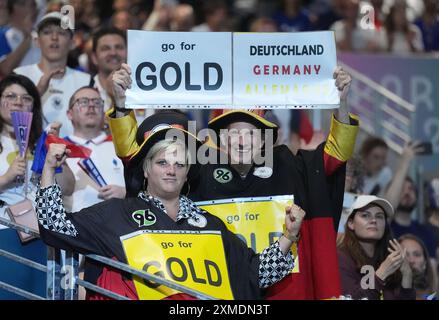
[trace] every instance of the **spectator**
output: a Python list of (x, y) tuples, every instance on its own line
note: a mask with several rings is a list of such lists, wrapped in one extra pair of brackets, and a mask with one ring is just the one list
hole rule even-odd
[(366, 194), (378, 195), (382, 193), (390, 181), (391, 181), (392, 175), (391, 169), (386, 165), (387, 163), (388, 147), (386, 143), (383, 139), (376, 137), (368, 137), (363, 143), (359, 152), (361, 158), (364, 165), (365, 172), (363, 193)]
[[(413, 180), (409, 177), (405, 177), (400, 193), (399, 201), (397, 204), (395, 216), (391, 224), (392, 231), (396, 237), (398, 237), (404, 234), (409, 233), (413, 234), (423, 240), (427, 247), (430, 256), (434, 259), (436, 258), (436, 247), (433, 234), (423, 225), (419, 223), (419, 221), (412, 219), (412, 214), (417, 204), (418, 196), (416, 187)], [(387, 194), (395, 192), (394, 191), (396, 183), (392, 182), (386, 194), (386, 197), (392, 198)]]
[(361, 25), (361, 17), (359, 20), (359, 0), (346, 0), (346, 4), (344, 8), (343, 19), (336, 22), (329, 28), (335, 32), (336, 43), (338, 49), (343, 51), (364, 52), (379, 52), (385, 49), (385, 43), (384, 33), (380, 30), (366, 28)]
[(409, 22), (406, 15), (406, 5), (405, 0), (396, 0), (394, 4), (390, 9), (385, 21), (386, 40), (387, 46), (387, 51), (394, 53), (422, 52), (424, 48), (422, 38), (422, 34), (419, 28), (415, 25)]
[(192, 28), (192, 31), (196, 31), (199, 32), (203, 31), (207, 32), (218, 31), (223, 31), (224, 25), (228, 17), (228, 11), (226, 3), (224, 0), (213, 0), (211, 1), (206, 1), (204, 5), (205, 22)]
[(413, 277), (413, 287), (416, 291), (416, 299), (425, 301), (426, 297), (437, 291), (437, 276), (436, 267), (432, 265), (428, 252), (424, 243), (417, 237), (411, 234), (403, 234), (398, 240), (401, 245), (406, 251), (406, 255), (412, 271)]
[(130, 10), (133, 1), (131, 0), (114, 0), (112, 6), (112, 8), (115, 12), (123, 10)]
[(33, 26), (37, 18), (37, 6), (35, 0), (7, 0), (7, 6), (9, 14), (9, 25), (0, 28), (0, 74), (5, 76), (11, 73), (16, 67), (37, 63), (41, 56), (40, 49), (33, 44), (32, 34)]
[(172, 12), (171, 16), (170, 27), (170, 31), (191, 31), (195, 24), (195, 18), (194, 11), (192, 6), (188, 4), (178, 4)]
[[(116, 155), (111, 137), (102, 130), (102, 126), (104, 119), (104, 102), (100, 97), (99, 93), (95, 88), (89, 87), (84, 87), (77, 90), (70, 99), (67, 115), (71, 121), (73, 126), (73, 134), (65, 138), (74, 144), (91, 149), (92, 152), (90, 158), (106, 184), (101, 186), (89, 177), (81, 168), (78, 163), (82, 159), (76, 158), (68, 158), (66, 162), (73, 172), (76, 180), (75, 185), (75, 190), (71, 196), (65, 196), (63, 200), (66, 207), (70, 211), (75, 212), (107, 199), (116, 198), (124, 199), (125, 195), (125, 184), (123, 174), (123, 165)], [(93, 262), (83, 260), (81, 255), (80, 272), (79, 276), (83, 279), (83, 275), (82, 270), (85, 262), (86, 276), (88, 280), (91, 276), (87, 273), (93, 274), (93, 270), (94, 266)], [(79, 295), (82, 301), (85, 297), (85, 292), (80, 288)]]
[(37, 27), (38, 33), (38, 42), (42, 52), (42, 56), (39, 63), (23, 67), (17, 68), (16, 73), (28, 75), (37, 86), (43, 102), (43, 119), (45, 124), (56, 121), (58, 121), (62, 124), (61, 131), (61, 136), (65, 136), (72, 133), (73, 129), (70, 122), (67, 118), (66, 112), (68, 108), (68, 103), (69, 99), (75, 90), (90, 83), (90, 76), (85, 73), (71, 69), (66, 64), (69, 51), (72, 47), (73, 30), (69, 29), (62, 29), (61, 22), (62, 15), (57, 12), (52, 12), (44, 16)]
[(278, 29), (282, 32), (289, 32), (310, 31), (312, 28), (311, 22), (308, 11), (302, 7), (302, 0), (281, 0), (281, 9), (271, 18), (276, 22)]
[(439, 178), (433, 178), (429, 183), (427, 187), (427, 195), (428, 193), (427, 202), (428, 219), (426, 225), (426, 226), (433, 235), (436, 249), (436, 257), (439, 257)]
[(383, 10), (384, 0), (370, 0), (370, 3), (373, 9), (374, 25), (374, 26), (377, 30), (381, 30), (384, 27), (385, 15)]
[(276, 25), (275, 21), (270, 18), (266, 17), (260, 17), (253, 20), (250, 25), (249, 31), (252, 32), (278, 32), (277, 23)]
[(362, 162), (360, 158), (355, 156), (347, 161), (346, 169), (345, 186), (345, 190), (343, 202), (343, 208), (342, 213), (338, 227), (337, 244), (338, 246), (341, 242), (343, 237), (345, 225), (348, 218), (350, 214), (350, 209), (355, 199), (358, 195), (362, 194), (363, 186), (364, 174), (364, 170)]
[(348, 160), (347, 165), (346, 172), (345, 191), (356, 194), (362, 194), (364, 186), (364, 167), (363, 163), (360, 158), (356, 156)]
[(89, 87), (84, 87), (77, 90), (72, 96), (69, 103), (69, 108), (67, 115), (73, 126), (73, 133), (65, 138), (77, 145), (89, 148), (92, 152), (90, 158), (93, 162), (107, 184), (104, 186), (99, 186), (84, 173), (78, 164), (79, 158), (71, 158), (67, 159), (67, 163), (75, 175), (76, 181), (75, 190), (72, 196), (65, 199), (66, 206), (73, 212), (75, 212), (99, 202), (105, 200), (112, 198), (125, 198), (125, 185), (123, 175), (123, 167), (122, 163), (116, 156), (112, 139), (102, 129), (102, 125), (104, 120), (103, 101), (100, 97), (99, 93), (96, 89)]
[[(350, 210), (350, 215), (346, 223), (344, 237), (338, 249), (338, 253), (343, 295), (349, 295), (354, 299), (363, 299), (376, 300), (415, 299), (415, 291), (412, 287), (412, 272), (407, 259), (403, 250), (397, 241), (391, 238), (391, 232), (387, 220), (393, 216), (393, 208), (387, 200), (369, 195), (361, 195), (354, 202)], [(368, 281), (364, 281), (364, 277), (369, 277)], [(364, 269), (372, 266), (372, 270)]]
[(281, 141), (283, 139), (279, 138), (283, 136), (283, 131), (279, 120), (275, 113), (274, 114), (273, 110), (267, 110), (264, 115), (264, 119), (265, 119), (270, 122), (275, 124), (278, 128), (278, 133), (276, 141), (273, 141), (273, 146), (281, 145), (282, 144)]
[(135, 19), (128, 10), (123, 10), (115, 12), (111, 18), (111, 26), (112, 26), (123, 31), (127, 31), (129, 29), (134, 29), (135, 23)]
[(415, 25), (421, 30), (424, 49), (425, 52), (435, 51), (439, 51), (439, 29), (438, 6), (438, 0), (424, 0), (424, 4), (425, 8), (422, 16), (415, 20)]
[(193, 7), (188, 4), (178, 4), (174, 1), (166, 1), (156, 0), (154, 3), (154, 8), (147, 20), (142, 27), (143, 30), (164, 31), (190, 31), (194, 28), (195, 22), (195, 15)]
[[(322, 0), (318, 1), (314, 1), (312, 5), (311, 4), (311, 9), (313, 13), (312, 17), (312, 30), (329, 30), (332, 25), (337, 21), (343, 18), (344, 8), (346, 5), (346, 0)], [(320, 2), (326, 2), (327, 6), (318, 5)]]
[(0, 0), (0, 27), (7, 25), (7, 24), (9, 20), (9, 15), (7, 7), (7, 0)]
[(416, 206), (418, 198), (417, 189), (413, 180), (409, 177), (407, 175), (410, 164), (412, 160), (417, 154), (423, 150), (423, 147), (418, 145), (418, 143), (409, 142), (404, 148), (401, 158), (394, 176), (385, 193), (385, 198), (395, 207), (396, 207), (394, 219), (391, 223), (391, 228), (396, 238), (407, 233), (413, 234), (421, 239), (427, 247), (430, 257), (436, 258), (434, 237), (426, 227), (422, 225), (416, 220), (412, 220), (412, 214)]
[(46, 12), (52, 12), (56, 11), (60, 12), (64, 3), (62, 1), (58, 0), (48, 0), (47, 3)]
[[(351, 80), (350, 75), (338, 67), (334, 72), (335, 84), (340, 95), (340, 107), (337, 111), (337, 118), (333, 115), (330, 134), (326, 143), (321, 143), (315, 151), (299, 152), (297, 157), (284, 145), (272, 148), (271, 142), (276, 140), (277, 126), (269, 122), (254, 112), (243, 110), (229, 110), (211, 120), (208, 127), (215, 132), (213, 143), (226, 152), (228, 163), (211, 162), (201, 167), (198, 175), (190, 177), (190, 198), (197, 201), (203, 201), (235, 198), (264, 197), (279, 195), (294, 194), (294, 202), (304, 207), (315, 216), (306, 220), (307, 239), (302, 238), (298, 248), (301, 271), (293, 274), (280, 284), (268, 290), (266, 296), (271, 299), (308, 299), (329, 297), (339, 294), (338, 269), (336, 258), (335, 237), (342, 206), (344, 179), (344, 164), (352, 154), (358, 126), (358, 119), (347, 112), (348, 106), (346, 102)], [(131, 84), (129, 75), (131, 71), (128, 65), (123, 64), (121, 70), (116, 71), (113, 77), (115, 93), (115, 112), (110, 115), (109, 123), (112, 130), (118, 156), (127, 159), (136, 152), (141, 144), (144, 130), (141, 126), (134, 137), (137, 126), (130, 111), (125, 109), (125, 91)], [(128, 194), (137, 194), (142, 187), (140, 167), (127, 160), (125, 178)], [(267, 162), (258, 164), (257, 158), (262, 152), (273, 157), (273, 164)], [(315, 278), (319, 259), (324, 259), (324, 267), (318, 270), (318, 281)], [(321, 248), (313, 251), (301, 250), (306, 247)], [(266, 237), (268, 232), (258, 229), (259, 234)], [(325, 250), (325, 258), (319, 254)], [(274, 226), (272, 232), (278, 232)], [(324, 233), (326, 238), (318, 236)], [(228, 129), (228, 134), (222, 129)]]
[(307, 112), (304, 110), (290, 110), (290, 114), (289, 129), (288, 139), (289, 147), (293, 154), (297, 154), (298, 150), (310, 143), (314, 135), (314, 130), (308, 116)]
[(173, 0), (166, 1), (162, 0), (154, 0), (154, 4), (153, 9), (147, 20), (143, 23), (142, 30), (153, 31), (169, 31), (170, 29), (171, 17), (172, 13), (177, 5), (177, 1)]
[(74, 6), (76, 11), (77, 7), (80, 14), (77, 18), (76, 23), (80, 23), (85, 25), (90, 29), (88, 30), (93, 30), (99, 27), (102, 23), (99, 14), (99, 6), (97, 6), (96, 0), (80, 0), (80, 9), (78, 6)]
[(93, 86), (98, 90), (105, 103), (104, 107), (104, 111), (106, 111), (110, 108), (112, 101), (110, 94), (112, 89), (108, 87), (109, 77), (113, 71), (119, 69), (122, 63), (126, 63), (127, 57), (127, 41), (125, 32), (115, 28), (101, 28), (93, 34), (93, 43), (92, 47), (93, 52), (91, 57), (93, 62), (97, 68), (98, 72), (94, 77), (91, 84)]
[[(42, 131), (42, 114), (40, 97), (34, 84), (27, 77), (13, 74), (6, 77), (0, 82), (0, 217), (9, 219), (5, 211), (8, 205), (13, 205), (23, 200), (25, 192), (30, 200), (34, 200), (38, 180), (36, 176), (32, 174), (31, 168), (36, 142)], [(39, 271), (17, 263), (1, 256), (0, 261), (0, 280), (39, 295), (45, 296), (45, 275)], [(22, 246), (16, 231), (0, 225), (0, 248), (18, 255), (35, 261), (42, 264), (46, 264), (47, 250), (41, 240), (34, 240)], [(18, 149), (13, 128), (11, 115), (11, 111), (25, 111), (33, 113), (32, 123), (30, 131), (28, 151), (25, 158), (18, 156)], [(71, 194), (74, 186), (74, 178), (69, 168), (63, 165), (63, 173), (55, 176), (66, 194)], [(0, 289), (0, 300), (7, 299), (19, 299), (20, 297)], [(26, 176), (28, 188), (26, 193), (24, 189), (27, 184), (16, 177)]]

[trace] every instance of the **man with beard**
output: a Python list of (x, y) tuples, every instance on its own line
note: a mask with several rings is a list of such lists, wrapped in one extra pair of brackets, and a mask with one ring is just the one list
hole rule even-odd
[[(123, 172), (123, 164), (116, 155), (111, 137), (102, 130), (104, 118), (104, 113), (103, 111), (104, 103), (96, 89), (91, 87), (82, 87), (73, 94), (69, 102), (69, 108), (67, 112), (68, 118), (72, 123), (74, 133), (64, 138), (77, 145), (91, 149), (91, 153), (89, 158), (93, 163), (100, 174), (105, 184), (99, 184), (89, 177), (81, 168), (78, 163), (82, 159), (76, 158), (68, 158), (66, 161), (69, 167), (74, 173), (76, 182), (74, 191), (72, 196), (64, 196), (63, 200), (66, 207), (70, 212), (77, 212), (83, 209), (105, 200), (115, 198), (124, 199), (126, 194)], [(96, 280), (100, 273), (96, 269), (96, 265), (92, 262), (85, 261), (85, 266), (87, 279), (92, 281)], [(81, 288), (80, 293), (81, 300), (85, 297), (85, 292)], [(83, 276), (81, 271), (80, 277)]]
[(414, 182), (407, 174), (412, 160), (417, 154), (423, 150), (419, 143), (409, 142), (404, 149), (394, 177), (390, 183), (385, 194), (384, 198), (388, 200), (396, 210), (391, 226), (395, 238), (397, 238), (404, 234), (410, 233), (421, 239), (425, 244), (432, 258), (436, 257), (434, 238), (428, 229), (417, 221), (412, 219), (412, 213), (416, 207), (418, 196), (416, 186)]

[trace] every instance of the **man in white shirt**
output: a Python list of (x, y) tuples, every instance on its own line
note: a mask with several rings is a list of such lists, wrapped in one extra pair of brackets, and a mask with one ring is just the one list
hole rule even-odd
[(71, 158), (67, 159), (67, 163), (75, 175), (76, 180), (75, 189), (73, 195), (64, 199), (66, 207), (72, 212), (76, 212), (104, 200), (112, 198), (125, 198), (126, 195), (123, 168), (123, 164), (116, 155), (111, 136), (107, 135), (102, 129), (102, 125), (104, 120), (103, 101), (100, 97), (98, 91), (91, 87), (83, 87), (76, 91), (70, 99), (67, 115), (73, 126), (73, 134), (67, 136), (66, 139), (80, 146), (88, 147), (92, 151), (90, 157), (106, 184), (105, 186), (100, 186), (85, 173), (78, 164), (79, 158)]
[(67, 67), (67, 60), (68, 54), (73, 45), (73, 30), (72, 30), (61, 24), (62, 15), (58, 12), (51, 12), (43, 17), (37, 26), (38, 36), (38, 44), (41, 50), (41, 59), (39, 63), (14, 69), (15, 73), (26, 75), (36, 84), (42, 98), (44, 126), (55, 121), (62, 123), (60, 135), (63, 136), (73, 133), (73, 128), (66, 114), (69, 99), (76, 90), (81, 87), (86, 86), (90, 83), (90, 75)]
[(32, 30), (38, 14), (37, 7), (35, 0), (21, 0), (17, 1), (8, 0), (7, 5), (9, 16), (9, 25), (0, 28), (0, 73), (5, 76), (11, 73), (13, 69), (19, 66), (23, 66), (37, 63), (40, 59), (41, 55), (40, 50), (32, 40), (36, 36)]

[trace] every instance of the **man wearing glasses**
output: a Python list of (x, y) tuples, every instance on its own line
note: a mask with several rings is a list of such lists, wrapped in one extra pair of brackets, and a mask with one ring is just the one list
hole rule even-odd
[(89, 87), (82, 87), (76, 91), (70, 99), (67, 117), (71, 122), (73, 129), (73, 134), (67, 136), (65, 139), (77, 145), (91, 149), (91, 154), (90, 158), (96, 167), (102, 178), (99, 183), (95, 182), (81, 167), (78, 163), (81, 159), (77, 158), (68, 158), (67, 163), (75, 175), (76, 181), (74, 193), (71, 197), (65, 197), (64, 201), (68, 211), (75, 212), (104, 200), (112, 198), (124, 198), (126, 193), (123, 172), (123, 165), (116, 155), (111, 136), (107, 135), (102, 129), (102, 125), (104, 120), (104, 102), (101, 98), (99, 93), (95, 88)]

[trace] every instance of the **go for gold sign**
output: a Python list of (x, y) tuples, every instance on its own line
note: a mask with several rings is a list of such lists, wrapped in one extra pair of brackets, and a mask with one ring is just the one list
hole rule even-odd
[[(155, 272), (154, 275), (165, 278), (165, 272), (172, 279), (178, 282), (185, 282), (190, 277), (193, 282), (203, 284), (207, 283), (212, 286), (220, 287), (222, 283), (222, 278), (220, 270), (218, 266), (215, 262), (206, 259), (199, 263), (204, 264), (200, 267), (205, 270), (205, 279), (197, 274), (194, 262), (190, 257), (184, 260), (176, 257), (169, 257), (166, 261), (164, 270), (162, 270), (162, 266), (160, 262), (156, 261), (151, 261), (146, 263), (143, 268), (143, 271), (150, 272), (150, 268), (158, 269), (159, 271)], [(156, 288), (162, 285), (144, 279), (144, 284), (151, 288)]]
[[(176, 62), (165, 62), (159, 69), (158, 79), (156, 73), (157, 69), (156, 65), (150, 62), (141, 62), (136, 69), (135, 76), (137, 85), (141, 90), (150, 91), (156, 89), (159, 82), (166, 91), (174, 91), (180, 88), (184, 79), (184, 89), (190, 91), (201, 91), (201, 85), (191, 83), (191, 66), (189, 62), (185, 62), (183, 70)], [(223, 71), (221, 67), (218, 63), (210, 62), (203, 63), (203, 87), (205, 91), (211, 91), (219, 89), (223, 82)], [(211, 73), (216, 73), (216, 83), (211, 83)], [(147, 73), (146, 77), (143, 80), (142, 75), (143, 71)], [(175, 79), (168, 76), (175, 74)]]

